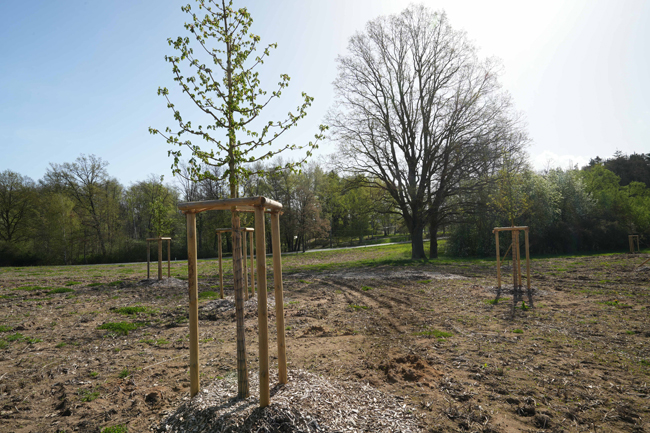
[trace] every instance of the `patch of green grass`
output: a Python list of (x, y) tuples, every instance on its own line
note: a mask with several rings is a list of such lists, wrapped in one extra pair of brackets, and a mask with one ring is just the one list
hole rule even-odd
[(631, 335), (637, 334), (635, 333), (637, 332), (630, 330), (626, 331), (626, 334)]
[(121, 378), (125, 378), (127, 377), (132, 373), (126, 368), (125, 368), (119, 373), (119, 377)]
[(19, 341), (25, 339), (25, 338), (22, 334), (18, 333), (16, 333), (6, 337), (7, 341), (13, 342), (14, 341)]
[(0, 325), (0, 332), (9, 332), (13, 330), (13, 328), (9, 326), (5, 325)]
[(68, 344), (64, 342), (61, 342), (59, 343), (54, 347), (58, 348), (62, 348), (66, 346)]
[(421, 280), (417, 281), (417, 283), (422, 284), (427, 284), (431, 283), (432, 280), (431, 279), (427, 279), (425, 280)]
[(93, 283), (87, 284), (87, 287), (93, 287), (102, 286), (103, 284), (104, 283), (95, 282)]
[(452, 333), (433, 329), (414, 333), (414, 335), (419, 336), (434, 337), (440, 340), (452, 337), (453, 335)]
[(496, 305), (501, 301), (507, 301), (511, 298), (500, 298), (498, 299), (490, 299), (483, 301), (487, 304), (492, 305)]
[(17, 287), (13, 290), (35, 291), (36, 290), (48, 290), (52, 289), (52, 287), (33, 285), (26, 285), (28, 286), (23, 286)]
[(9, 343), (8, 342), (4, 340), (0, 340), (0, 350), (6, 349), (9, 345)]
[(124, 425), (120, 424), (113, 426), (107, 427), (101, 430), (101, 433), (128, 433), (128, 428)]
[(199, 292), (198, 298), (201, 299), (216, 299), (220, 297), (220, 294), (214, 291), (204, 291), (200, 293)]
[(351, 310), (358, 311), (364, 309), (369, 309), (369, 307), (364, 305), (350, 304), (349, 307), (353, 309)]
[(34, 337), (35, 338), (27, 338), (27, 342), (30, 344), (35, 344), (43, 341), (42, 339)]
[(305, 284), (310, 284), (310, 282), (306, 280), (302, 279), (300, 279), (299, 282)]
[(122, 284), (124, 282), (121, 280), (118, 280), (111, 282), (106, 285), (110, 286), (118, 286)]
[(292, 307), (290, 306), (298, 305), (299, 303), (299, 301), (297, 301), (293, 300), (295, 301), (290, 301), (284, 304), (284, 307), (287, 308)]
[(65, 284), (65, 286), (70, 286), (79, 285), (83, 283), (76, 281), (70, 281)]
[(515, 329), (511, 332), (518, 334), (523, 334), (524, 331), (521, 329)]
[(361, 287), (361, 290), (364, 291), (368, 291), (373, 290), (373, 288), (368, 286), (365, 286)]
[(644, 359), (643, 358), (640, 362), (640, 364), (644, 365), (645, 366), (650, 366), (650, 360)]
[(621, 303), (617, 300), (609, 300), (611, 301), (607, 301), (597, 302), (598, 304), (616, 307), (620, 308), (623, 307), (629, 307), (629, 305), (622, 303)]
[(114, 311), (119, 314), (128, 315), (134, 315), (138, 313), (143, 313), (148, 311), (148, 308), (144, 306), (126, 306), (128, 307), (124, 307), (116, 308)]
[(335, 294), (342, 294), (342, 291), (338, 289), (336, 291), (335, 289)]
[(94, 378), (98, 376), (99, 374), (98, 372), (92, 371), (89, 374), (89, 376)]
[(163, 338), (161, 338), (156, 341), (157, 346), (158, 345), (164, 345), (169, 344), (169, 341)]
[(78, 393), (82, 402), (90, 402), (98, 398), (100, 394), (99, 391), (83, 390), (79, 389)]
[(51, 290), (46, 293), (50, 294), (54, 294), (65, 293), (74, 292), (74, 290), (70, 288), (64, 287), (59, 287), (61, 288), (56, 288)]
[(110, 331), (119, 335), (128, 335), (129, 332), (137, 329), (137, 328), (147, 325), (144, 323), (116, 322), (107, 322), (97, 327), (97, 329)]

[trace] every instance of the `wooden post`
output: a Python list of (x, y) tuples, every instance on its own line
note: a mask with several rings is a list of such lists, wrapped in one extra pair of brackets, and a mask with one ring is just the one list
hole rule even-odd
[(516, 236), (514, 230), (511, 231), (512, 243), (512, 250), (511, 254), (512, 256), (512, 270), (513, 290), (513, 294), (512, 315), (514, 316), (516, 305), (518, 301), (517, 278), (516, 254), (515, 241)]
[(171, 278), (171, 246), (170, 248), (171, 243), (171, 239), (170, 238), (167, 242), (168, 248), (168, 278)]
[(499, 232), (495, 231), (496, 250), (497, 268), (497, 275), (498, 283), (497, 296), (496, 300), (498, 301), (500, 295), (501, 289), (501, 274), (500, 255), (499, 236)]
[(148, 240), (147, 241), (147, 279), (150, 279), (150, 244)]
[(264, 208), (260, 206), (255, 206), (255, 227), (257, 258), (258, 296), (258, 317), (259, 339), (259, 365), (260, 407), (267, 407), (270, 403), (269, 369), (268, 333), (267, 286), (266, 266), (265, 225)]
[(158, 247), (158, 280), (162, 280), (162, 239), (159, 237), (157, 241)]
[(248, 274), (247, 257), (247, 235), (246, 231), (241, 231), (242, 247), (242, 261), (243, 265), (244, 287), (244, 299), (247, 301), (249, 298)]
[(280, 233), (279, 212), (273, 211), (271, 215), (272, 248), (273, 252), (273, 267), (275, 298), (276, 320), (278, 355), (279, 383), (286, 384), (288, 380), (286, 358), (285, 334), (283, 299), (282, 267)]
[(250, 256), (251, 279), (251, 286), (252, 296), (256, 295), (255, 294), (255, 278), (254, 257), (254, 250), (253, 231), (249, 232)]
[(517, 261), (518, 273), (518, 286), (521, 291), (522, 285), (522, 277), (521, 264), (520, 243), (520, 231), (518, 230), (517, 229), (516, 234), (517, 243), (516, 248)]
[(232, 215), (232, 230), (233, 252), (232, 260), (233, 264), (235, 303), (237, 351), (238, 398), (243, 399), (249, 397), (249, 385), (248, 378), (246, 346), (245, 341), (244, 302), (244, 291), (242, 270), (242, 247), (240, 225), (240, 220), (238, 211), (234, 207), (231, 209)]
[(633, 240), (632, 235), (628, 235), (628, 240), (630, 251), (630, 253), (634, 253)]
[(525, 231), (525, 250), (526, 260), (527, 282), (527, 291), (530, 307), (533, 307), (533, 301), (531, 285), (530, 276), (530, 267), (529, 244), (529, 232), (527, 228)]
[(220, 289), (220, 296), (222, 300), (224, 297), (223, 279), (222, 262), (222, 239), (220, 231), (218, 234), (218, 257), (219, 267)]
[(192, 397), (198, 393), (200, 388), (199, 377), (199, 359), (198, 336), (198, 284), (197, 261), (196, 224), (196, 214), (192, 213), (187, 213), (187, 232), (188, 254), (188, 280), (189, 302), (189, 322), (190, 344), (190, 392)]

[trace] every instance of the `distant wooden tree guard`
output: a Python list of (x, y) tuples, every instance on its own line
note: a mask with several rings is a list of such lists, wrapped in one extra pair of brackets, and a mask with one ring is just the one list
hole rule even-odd
[[(630, 251), (631, 254), (640, 253), (639, 236), (640, 235), (628, 235), (628, 239), (629, 243)], [(635, 240), (636, 242), (636, 249), (635, 246)]]
[(516, 305), (523, 299), (522, 290), (521, 265), (519, 239), (519, 232), (524, 230), (525, 234), (526, 275), (527, 283), (527, 295), (530, 307), (533, 307), (533, 302), (530, 278), (529, 238), (529, 227), (525, 226), (516, 226), (512, 227), (499, 227), (492, 229), (495, 235), (496, 247), (497, 269), (498, 286), (497, 290), (496, 301), (499, 299), (502, 287), (501, 282), (501, 261), (499, 243), (499, 232), (504, 231), (510, 231), (512, 234), (512, 242), (508, 250), (504, 256), (504, 259), (507, 255), (509, 250), (512, 249), (512, 266), (513, 288), (513, 296), (512, 313), (514, 313)]
[(190, 385), (191, 397), (199, 393), (198, 310), (198, 285), (196, 229), (196, 214), (207, 210), (226, 210), (255, 213), (255, 233), (257, 256), (258, 295), (259, 362), (260, 407), (267, 407), (270, 402), (267, 297), (265, 222), (264, 213), (270, 213), (271, 221), (275, 298), (279, 377), (279, 382), (283, 384), (287, 383), (287, 375), (284, 324), (282, 272), (279, 221), (282, 204), (264, 197), (250, 197), (197, 202), (178, 203), (178, 207), (187, 217), (188, 267), (188, 287), (190, 306), (189, 310), (190, 344)]
[(171, 256), (171, 251), (170, 247), (171, 237), (159, 237), (153, 238), (147, 238), (147, 279), (151, 278), (150, 277), (150, 241), (157, 241), (158, 245), (158, 280), (162, 280), (162, 241), (167, 239), (168, 265), (168, 278), (172, 277), (171, 276), (170, 268)]
[[(239, 232), (248, 232), (249, 236), (250, 254), (250, 274), (251, 278), (250, 283), (250, 290), (251, 296), (255, 296), (255, 285), (254, 262), (254, 249), (253, 238), (254, 228), (241, 228)], [(220, 289), (220, 296), (222, 300), (224, 297), (223, 281), (222, 260), (222, 240), (221, 233), (232, 232), (233, 228), (220, 228), (215, 230), (218, 236), (218, 257), (219, 267)], [(243, 237), (243, 260), (244, 270), (245, 286), (247, 290), (245, 293), (245, 299), (248, 300), (248, 280), (247, 257), (246, 234)]]

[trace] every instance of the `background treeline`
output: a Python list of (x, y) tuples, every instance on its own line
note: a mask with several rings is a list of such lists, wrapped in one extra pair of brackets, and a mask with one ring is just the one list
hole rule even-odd
[[(109, 175), (108, 163), (97, 157), (82, 155), (72, 163), (54, 164), (38, 182), (9, 170), (0, 173), (0, 265), (72, 264), (146, 261), (146, 240), (159, 234), (172, 237), (172, 258), (183, 259), (187, 257), (185, 216), (177, 211), (176, 204), (180, 201), (216, 200), (229, 197), (228, 181), (217, 182), (211, 180), (195, 183), (178, 176), (172, 184), (155, 175), (126, 187)], [(319, 164), (310, 164), (301, 173), (275, 172), (265, 178), (252, 176), (243, 184), (241, 196), (266, 196), (282, 202), (284, 209), (280, 222), (283, 251), (299, 251), (307, 248), (356, 245), (382, 235), (385, 242), (404, 240), (408, 238), (396, 215), (380, 212), (375, 191), (359, 186), (333, 172), (325, 172)], [(217, 253), (216, 228), (231, 227), (230, 213), (222, 211), (200, 213), (197, 217), (199, 257), (215, 257)], [(242, 226), (254, 227), (252, 215), (242, 214)], [(229, 235), (223, 237), (223, 251), (231, 251), (231, 240)], [(152, 245), (152, 258), (157, 256), (155, 241)], [(276, 160), (270, 166), (278, 166)]]
[[(9, 170), (0, 173), (0, 265), (68, 264), (142, 261), (146, 259), (146, 238), (160, 234), (172, 236), (172, 258), (186, 259), (185, 217), (176, 210), (176, 202), (220, 199), (228, 196), (227, 183), (208, 180), (194, 183), (177, 176), (172, 184), (155, 175), (125, 187), (108, 173), (107, 162), (93, 156), (82, 155), (72, 163), (52, 164), (41, 180), (36, 181)], [(446, 244), (447, 253), (458, 256), (494, 254), (494, 238), (491, 231), (494, 226), (529, 225), (532, 254), (583, 252), (627, 249), (627, 234), (640, 234), (642, 247), (650, 241), (650, 154), (616, 155), (606, 161), (596, 157), (584, 168), (554, 169), (536, 172), (526, 168), (504, 169), (482, 189), (475, 190), (471, 196), (454, 197), (449, 205), (460, 210), (438, 228), (450, 236)], [(250, 177), (242, 187), (241, 196), (265, 195), (281, 202), (285, 209), (281, 222), (282, 248), (286, 251), (408, 240), (407, 230), (390, 197), (368, 186), (368, 182), (325, 169), (323, 164), (311, 163), (300, 174), (273, 170), (268, 177)], [(197, 215), (199, 257), (215, 257), (217, 249), (216, 229), (230, 226), (229, 212), (207, 212)], [(242, 225), (253, 226), (252, 215), (243, 214)], [(225, 235), (223, 249), (230, 251), (230, 237)], [(282, 165), (274, 161), (269, 167)], [(156, 245), (151, 246), (155, 258)]]
[(478, 203), (477, 209), (465, 219), (454, 224), (447, 245), (447, 253), (458, 256), (476, 255), (481, 256), (494, 255), (495, 241), (491, 229), (497, 226), (525, 225), (531, 227), (530, 235), (531, 251), (537, 254), (548, 254), (599, 251), (612, 251), (628, 249), (628, 234), (639, 234), (641, 248), (647, 247), (650, 239), (650, 191), (647, 187), (650, 182), (650, 154), (635, 154), (627, 156), (617, 152), (612, 159), (603, 160), (599, 158), (592, 159), (589, 164), (581, 169), (548, 169), (538, 174), (529, 169), (502, 174), (491, 189), (479, 192), (470, 202)]

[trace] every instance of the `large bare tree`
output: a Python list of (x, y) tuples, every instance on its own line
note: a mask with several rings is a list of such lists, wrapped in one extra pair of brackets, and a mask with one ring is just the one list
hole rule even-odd
[(349, 41), (348, 54), (338, 58), (338, 75), (334, 83), (337, 103), (327, 117), (335, 139), (339, 144), (340, 167), (350, 174), (362, 175), (373, 186), (386, 190), (394, 200), (412, 236), (412, 259), (424, 259), (423, 228), (430, 223), (434, 241), (438, 224), (458, 211), (448, 205), (450, 198), (463, 193), (497, 169), (504, 153), (518, 153), (526, 139), (511, 108), (510, 99), (498, 83), (499, 62), (489, 59), (480, 61), (474, 47), (463, 32), (452, 29), (445, 14), (431, 11), (423, 6), (414, 5), (396, 15), (378, 18), (368, 23), (364, 32), (357, 33)]

